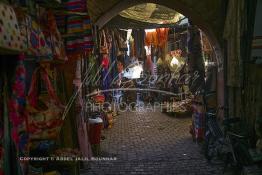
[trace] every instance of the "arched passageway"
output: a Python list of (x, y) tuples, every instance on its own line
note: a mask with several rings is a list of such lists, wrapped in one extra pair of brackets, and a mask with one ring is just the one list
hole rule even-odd
[(107, 2), (109, 3), (104, 5), (102, 1), (89, 1), (88, 4), (90, 15), (93, 19), (96, 25), (101, 28), (108, 22), (122, 11), (128, 8), (139, 4), (146, 3), (153, 3), (165, 6), (169, 8), (173, 9), (189, 18), (196, 25), (207, 35), (209, 39), (216, 54), (219, 71), (223, 71), (223, 60), (221, 48), (222, 34), (221, 34), (223, 27), (223, 17), (218, 9), (222, 9), (222, 2), (216, 0), (211, 2), (206, 0), (199, 2), (194, 2), (186, 0), (185, 1), (179, 0), (180, 1), (160, 0), (162, 1), (154, 0), (124, 0), (120, 1), (114, 0), (110, 0), (113, 2)]
[[(126, 111), (119, 114), (112, 129), (103, 131), (103, 139), (101, 145), (102, 156), (114, 158), (118, 160), (106, 161), (92, 161), (89, 168), (82, 171), (82, 175), (95, 174), (207, 174), (221, 174), (222, 170), (221, 165), (212, 165), (207, 162), (202, 154), (198, 145), (193, 143), (188, 127), (191, 123), (191, 118), (174, 118), (164, 115), (158, 111)], [(219, 41), (211, 25), (204, 20), (200, 15), (183, 3), (177, 2), (172, 3), (165, 0), (161, 1), (145, 0), (132, 1), (124, 0), (119, 2), (96, 18), (95, 23), (101, 30), (108, 22), (122, 11), (130, 7), (143, 3), (156, 3), (174, 9), (187, 17), (205, 33), (211, 44), (216, 57), (218, 74), (217, 80), (219, 85), (217, 89), (218, 93), (217, 96), (222, 98), (217, 99), (219, 104), (223, 104), (223, 59)]]
[[(222, 30), (223, 31), (224, 22), (223, 8), (225, 5), (222, 1), (218, 0), (211, 1), (207, 0), (202, 1), (198, 2), (187, 0), (172, 0), (174, 1), (166, 0), (160, 0), (162, 1), (154, 0), (120, 0), (122, 1), (114, 0), (110, 0), (106, 5), (101, 1), (88, 1), (88, 6), (91, 18), (94, 22), (100, 29), (107, 23), (116, 16), (122, 11), (133, 6), (144, 3), (153, 3), (168, 7), (182, 14), (187, 17), (205, 33), (208, 38), (213, 50), (215, 54), (217, 65), (217, 102), (218, 106), (224, 106), (224, 92), (224, 75), (224, 59), (222, 50), (221, 45), (223, 40), (222, 36), (223, 36)], [(221, 112), (220, 117), (223, 117)]]

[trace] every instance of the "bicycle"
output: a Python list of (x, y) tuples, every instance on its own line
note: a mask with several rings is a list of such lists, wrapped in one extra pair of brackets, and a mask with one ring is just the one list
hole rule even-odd
[(249, 152), (250, 144), (247, 136), (243, 134), (239, 134), (233, 130), (233, 126), (241, 123), (241, 119), (238, 117), (230, 117), (232, 118), (225, 117), (220, 127), (216, 119), (217, 113), (220, 109), (226, 110), (224, 107), (219, 107), (215, 113), (209, 112), (206, 114), (207, 118), (207, 127), (206, 134), (205, 151), (205, 155), (208, 161), (210, 161), (216, 157), (220, 158), (224, 162), (223, 173), (227, 172), (229, 165), (236, 174), (241, 174), (244, 166), (247, 166), (259, 163), (259, 161), (253, 161)]

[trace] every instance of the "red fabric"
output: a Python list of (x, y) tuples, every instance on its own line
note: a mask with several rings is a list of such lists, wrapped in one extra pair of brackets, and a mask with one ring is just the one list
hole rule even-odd
[(103, 68), (108, 68), (109, 66), (109, 59), (107, 55), (104, 55), (103, 57), (102, 64)]
[(89, 124), (89, 138), (90, 144), (100, 144), (101, 132), (101, 131), (103, 127), (103, 123), (98, 123), (100, 124)]
[(29, 90), (28, 99), (30, 105), (34, 107), (36, 107), (37, 103), (38, 94), (37, 93), (38, 89), (37, 88), (37, 74), (39, 70), (40, 72), (41, 77), (44, 82), (46, 86), (49, 97), (57, 104), (61, 104), (61, 103), (57, 96), (49, 78), (46, 70), (42, 68), (37, 68), (39, 69), (36, 69), (32, 76), (31, 85)]

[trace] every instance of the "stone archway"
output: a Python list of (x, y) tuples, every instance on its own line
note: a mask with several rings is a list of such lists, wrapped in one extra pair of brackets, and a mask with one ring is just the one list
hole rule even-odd
[[(221, 9), (222, 4), (219, 4), (220, 1), (216, 0), (210, 2), (210, 0), (204, 0), (198, 3), (187, 0), (178, 0), (174, 1), (166, 0), (121, 0), (113, 6), (108, 10), (98, 17), (95, 23), (99, 28), (101, 28), (114, 17), (124, 10), (128, 8), (139, 4), (146, 3), (153, 3), (165, 6), (175, 10), (180, 13), (186, 16), (205, 33), (209, 40), (213, 48), (216, 58), (218, 71), (217, 76), (217, 102), (218, 106), (224, 106), (224, 60), (221, 46), (223, 26), (221, 21), (221, 25), (219, 30), (218, 25), (210, 19), (220, 17), (222, 18), (220, 12), (214, 14), (217, 14), (210, 17), (203, 18), (205, 17), (200, 12), (196, 12), (197, 6), (194, 5), (203, 5), (198, 8), (203, 7), (202, 11), (206, 5), (206, 8), (211, 7), (215, 4), (213, 9), (205, 9), (211, 11), (217, 8)], [(203, 13), (211, 13), (207, 12), (203, 11)], [(220, 117), (224, 116), (220, 113)]]
[[(222, 38), (218, 38), (218, 36), (213, 30), (212, 26), (201, 17), (202, 16), (198, 13), (194, 11), (194, 8), (188, 6), (183, 0), (179, 0), (170, 2), (170, 0), (160, 0), (162, 1), (156, 0), (121, 0), (115, 5), (98, 18), (95, 23), (99, 28), (101, 28), (114, 17), (116, 16), (122, 11), (128, 8), (139, 4), (146, 3), (154, 3), (168, 7), (175, 10), (180, 13), (186, 16), (192, 20), (194, 24), (195, 24), (206, 34), (209, 39), (215, 53), (217, 62), (218, 70), (219, 75), (222, 71), (223, 73), (223, 59), (221, 47), (219, 41)], [(208, 1), (205, 2), (208, 3)]]

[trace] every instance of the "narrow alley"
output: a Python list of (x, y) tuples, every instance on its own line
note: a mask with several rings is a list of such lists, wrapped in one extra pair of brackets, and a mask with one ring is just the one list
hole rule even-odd
[(153, 112), (149, 113), (143, 112), (124, 112), (117, 117), (113, 128), (103, 131), (104, 140), (101, 141), (101, 157), (116, 157), (118, 160), (106, 161), (101, 160), (99, 161), (95, 160), (91, 162), (87, 170), (82, 170), (82, 175), (99, 175), (106, 174), (110, 175), (125, 174), (168, 174), (191, 175), (195, 174), (208, 175), (218, 175), (222, 173), (221, 165), (209, 165), (204, 157), (200, 152), (200, 147), (196, 144), (192, 144), (192, 137), (188, 131), (188, 128), (191, 123), (191, 117), (176, 118), (166, 115), (160, 112)]

